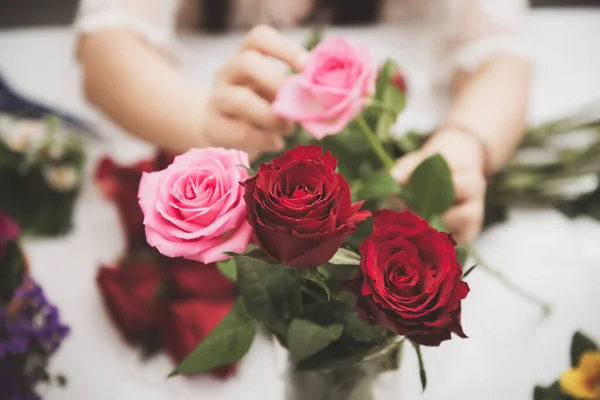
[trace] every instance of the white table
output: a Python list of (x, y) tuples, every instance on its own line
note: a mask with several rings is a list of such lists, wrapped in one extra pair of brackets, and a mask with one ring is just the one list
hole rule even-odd
[[(600, 339), (600, 320), (597, 307), (600, 284), (600, 224), (587, 219), (569, 220), (550, 210), (514, 212), (508, 222), (485, 233), (477, 244), (486, 258), (533, 292), (548, 299), (554, 307), (552, 316), (544, 320), (536, 308), (515, 297), (481, 270), (468, 277), (473, 291), (464, 303), (464, 326), (471, 339), (450, 341), (437, 349), (424, 349), (429, 378), (429, 389), (421, 396), (415, 356), (407, 350), (399, 375), (386, 378), (398, 387), (398, 399), (446, 399), (529, 400), (535, 383), (551, 383), (568, 365), (568, 347), (573, 330), (580, 329)], [(47, 391), (47, 400), (143, 400), (244, 399), (281, 400), (283, 387), (272, 347), (265, 339), (257, 340), (235, 378), (222, 382), (207, 377), (164, 379), (173, 366), (165, 356), (159, 356), (147, 364), (142, 364), (137, 353), (122, 341), (109, 321), (100, 301), (95, 282), (96, 267), (115, 260), (122, 250), (123, 239), (114, 208), (101, 197), (89, 178), (76, 209), (74, 232), (62, 239), (33, 241), (26, 244), (34, 273), (52, 299), (60, 306), (64, 319), (72, 325), (73, 333), (54, 360), (52, 370), (68, 375), (69, 384), (66, 390), (52, 389)], [(596, 38), (600, 36), (600, 11), (548, 10), (534, 13), (529, 32), (535, 51), (536, 73), (531, 113), (531, 121), (541, 121), (570, 112), (600, 96), (600, 57)], [(78, 71), (73, 53), (74, 35), (68, 28), (0, 32), (0, 68), (20, 91), (85, 116), (95, 122), (107, 136), (107, 140), (89, 144), (88, 178), (99, 155), (110, 152), (125, 162), (149, 154), (148, 147), (124, 135), (89, 108), (80, 96)], [(240, 37), (235, 35), (207, 42), (194, 37), (185, 39), (186, 50), (182, 52), (184, 69), (195, 81), (208, 80), (227, 52), (237, 43)], [(364, 29), (340, 32), (371, 40), (385, 34), (385, 30)], [(300, 38), (307, 32), (291, 32)]]

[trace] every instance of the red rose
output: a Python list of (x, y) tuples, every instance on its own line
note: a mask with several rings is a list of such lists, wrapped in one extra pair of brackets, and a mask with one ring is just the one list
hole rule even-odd
[(362, 202), (352, 204), (348, 183), (341, 174), (336, 173), (337, 159), (328, 151), (323, 155), (320, 146), (299, 146), (274, 159), (271, 163), (261, 165), (257, 174), (245, 183), (245, 201), (247, 205), (247, 219), (253, 228), (255, 240), (268, 255), (280, 263), (294, 267), (316, 267), (328, 261), (340, 247), (345, 237), (355, 232), (358, 224), (369, 217), (369, 212), (360, 210)]
[(357, 295), (356, 309), (360, 316), (367, 322), (406, 336), (413, 342), (430, 346), (438, 346), (442, 341), (449, 340), (452, 332), (466, 338), (460, 323), (461, 309), (461, 300), (467, 296), (469, 288), (466, 282), (462, 281), (462, 269), (456, 257), (455, 244), (450, 235), (435, 230), (424, 220), (407, 211), (399, 212), (384, 210), (377, 212), (373, 219), (374, 225), (373, 232), (361, 245), (361, 271), (358, 277), (346, 282), (346, 287)]
[[(171, 303), (167, 308), (161, 320), (161, 327), (163, 346), (176, 364), (181, 363), (195, 348), (220, 322), (229, 312), (236, 299), (232, 299), (212, 301), (202, 300), (193, 300)], [(220, 377), (226, 377), (235, 372), (235, 364), (215, 368), (212, 373)]]
[(102, 297), (115, 324), (129, 342), (134, 343), (153, 328), (157, 327), (158, 313), (157, 295), (164, 278), (163, 269), (154, 265), (142, 263), (133, 263), (112, 267), (101, 267), (97, 276), (97, 280)]
[(235, 283), (224, 276), (217, 268), (215, 264), (206, 265), (198, 262), (181, 258), (177, 258), (168, 260), (167, 269), (168, 273), (171, 279), (170, 282), (172, 290), (177, 299), (202, 298), (200, 299), (216, 300), (235, 299), (237, 291)]
[(127, 248), (131, 250), (141, 247), (148, 247), (146, 240), (143, 222), (143, 215), (138, 202), (138, 189), (141, 178), (143, 172), (149, 172), (166, 168), (172, 160), (174, 158), (162, 152), (157, 154), (154, 159), (141, 161), (133, 165), (125, 166), (118, 165), (110, 157), (104, 157), (100, 162), (96, 171), (96, 179), (104, 195), (116, 203), (121, 221), (125, 230)]

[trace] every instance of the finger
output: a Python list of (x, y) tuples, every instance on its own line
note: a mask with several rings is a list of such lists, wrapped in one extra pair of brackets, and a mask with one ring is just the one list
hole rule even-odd
[(454, 193), (456, 201), (459, 203), (473, 198), (478, 199), (483, 198), (485, 194), (486, 184), (484, 177), (480, 175), (472, 173), (463, 173), (455, 172), (452, 176), (454, 187)]
[(413, 152), (406, 155), (398, 160), (395, 165), (390, 172), (391, 176), (395, 179), (401, 184), (406, 184), (415, 168), (419, 165), (422, 160), (421, 154), (417, 152)]
[(470, 243), (480, 232), (482, 228), (484, 212), (483, 207), (483, 201), (474, 201), (456, 206), (450, 209), (443, 217), (443, 221), (452, 233), (456, 241), (460, 244)]
[(220, 118), (218, 125), (219, 132), (234, 132), (235, 134), (231, 137), (227, 147), (233, 147), (247, 152), (251, 160), (258, 158), (262, 153), (279, 152), (283, 150), (285, 146), (285, 142), (281, 136), (274, 133), (259, 129), (248, 124), (246, 122), (233, 119)]
[(265, 99), (271, 102), (275, 99), (277, 92), (287, 78), (287, 74), (270, 60), (265, 57), (256, 50), (247, 50), (236, 55), (223, 71), (227, 82), (236, 85), (249, 85), (262, 95)]
[(297, 70), (301, 70), (306, 62), (308, 55), (308, 51), (293, 41), (287, 38), (275, 29), (266, 25), (260, 25), (255, 27), (247, 34), (240, 51), (251, 50), (255, 50), (266, 55), (277, 59), (287, 64), (291, 67)]
[(268, 102), (250, 89), (242, 86), (225, 86), (215, 91), (214, 99), (216, 107), (222, 112), (227, 115), (238, 119), (242, 119), (259, 129), (282, 134), (286, 134), (289, 129), (289, 122), (275, 114)]

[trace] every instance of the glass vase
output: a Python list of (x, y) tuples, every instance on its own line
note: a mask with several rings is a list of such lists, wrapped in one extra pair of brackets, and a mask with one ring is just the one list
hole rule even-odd
[[(305, 371), (299, 372), (293, 371), (293, 363), (289, 361), (285, 384), (286, 400), (361, 400), (398, 399), (398, 390), (395, 384), (390, 385), (390, 380), (381, 379), (383, 375), (396, 373), (397, 363), (391, 371), (389, 363), (390, 357), (388, 353), (371, 359), (341, 367), (312, 371)], [(397, 360), (400, 355), (401, 348), (398, 348), (394, 356)], [(393, 376), (392, 382), (398, 382), (397, 377)]]

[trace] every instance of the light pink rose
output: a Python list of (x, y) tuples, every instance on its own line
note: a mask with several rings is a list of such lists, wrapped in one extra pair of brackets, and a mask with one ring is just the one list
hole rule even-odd
[(167, 257), (182, 257), (208, 264), (226, 259), (224, 252), (241, 253), (246, 249), (253, 231), (245, 218), (246, 206), (243, 198), (244, 188), (239, 184), (250, 176), (242, 166), (249, 166), (248, 155), (241, 151), (218, 148), (205, 149), (193, 149), (175, 158), (172, 164), (162, 171), (144, 173), (140, 182), (138, 197), (143, 214), (147, 242)]
[(343, 130), (345, 126), (361, 112), (368, 97), (373, 94), (377, 73), (377, 66), (372, 55), (367, 47), (352, 43), (342, 38), (324, 39), (310, 54), (309, 60), (300, 74), (290, 77), (279, 90), (273, 106), (274, 112), (283, 117), (300, 123), (304, 129), (316, 139), (321, 140), (326, 136), (336, 134)]

